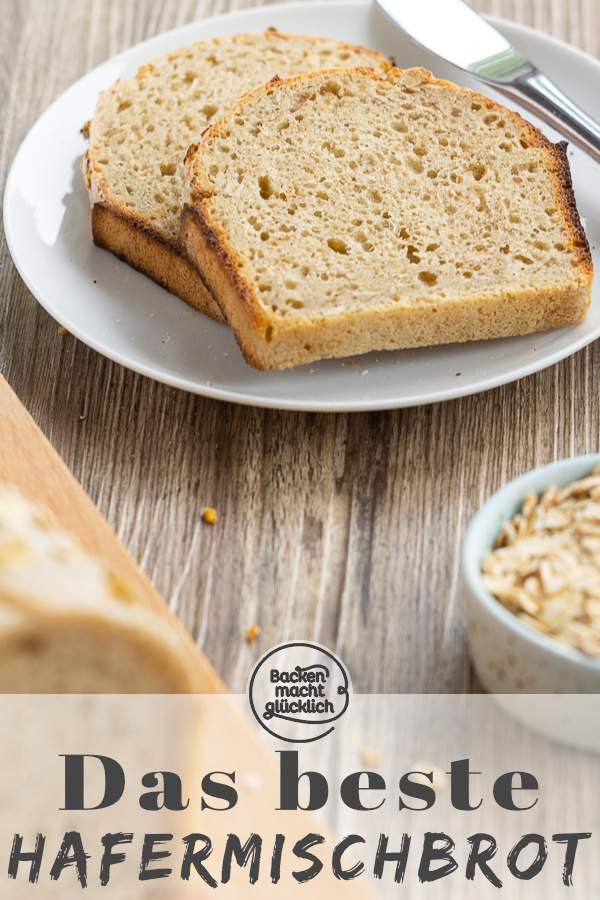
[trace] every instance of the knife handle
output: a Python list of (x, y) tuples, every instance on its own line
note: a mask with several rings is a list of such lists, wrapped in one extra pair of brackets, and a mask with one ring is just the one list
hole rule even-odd
[(515, 99), (542, 118), (590, 154), (596, 161), (600, 163), (600, 125), (564, 94), (550, 79), (537, 69), (510, 84), (493, 83), (494, 88)]

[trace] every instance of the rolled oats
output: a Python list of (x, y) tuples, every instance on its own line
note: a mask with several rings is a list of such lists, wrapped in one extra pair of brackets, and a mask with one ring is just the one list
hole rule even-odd
[(561, 488), (550, 486), (539, 498), (533, 493), (526, 498), (520, 513), (504, 524), (492, 550), (486, 556), (482, 564), (483, 583), (486, 589), (507, 608), (530, 627), (586, 654), (600, 658), (600, 466), (596, 466), (591, 475)]

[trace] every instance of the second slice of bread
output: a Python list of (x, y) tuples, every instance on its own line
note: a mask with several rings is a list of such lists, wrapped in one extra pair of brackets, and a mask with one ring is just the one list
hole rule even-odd
[(553, 145), (526, 120), (479, 94), (436, 79), (423, 69), (391, 70), (385, 78), (361, 68), (321, 72), (271, 84), (246, 96), (224, 120), (214, 126), (188, 155), (180, 238), (192, 263), (201, 271), (232, 326), (247, 362), (258, 368), (286, 368), (325, 357), (517, 335), (580, 322), (589, 308), (593, 273), (590, 250), (575, 205), (565, 145)]
[(281, 34), (272, 29), (266, 32), (198, 42), (162, 56), (140, 69), (134, 79), (121, 81), (101, 94), (95, 114), (88, 126), (90, 142), (82, 167), (91, 202), (92, 235), (96, 244), (107, 249), (210, 317), (222, 320), (222, 313), (197, 271), (190, 263), (178, 246), (179, 210), (183, 177), (183, 159), (190, 144), (199, 138), (205, 129), (229, 111), (244, 93), (269, 81), (274, 75), (291, 76), (333, 66), (372, 66), (383, 73), (391, 67), (384, 57), (374, 51), (327, 39)]

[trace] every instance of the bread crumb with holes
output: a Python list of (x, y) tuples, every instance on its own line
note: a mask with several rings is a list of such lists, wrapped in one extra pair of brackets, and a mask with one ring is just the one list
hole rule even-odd
[(435, 78), (424, 69), (390, 70), (384, 77), (365, 67), (322, 71), (282, 80), (246, 94), (187, 154), (180, 237), (188, 258), (202, 273), (227, 318), (247, 362), (258, 369), (286, 369), (324, 358), (347, 357), (360, 366), (359, 353), (505, 337), (581, 322), (590, 308), (593, 273), (591, 252), (576, 209), (564, 143), (552, 144), (526, 120), (482, 95)]
[(198, 41), (165, 54), (142, 66), (133, 78), (120, 80), (100, 94), (95, 114), (82, 133), (91, 140), (81, 166), (92, 208), (92, 231), (95, 244), (104, 247), (210, 317), (224, 322), (223, 315), (203, 280), (179, 250), (179, 205), (183, 184), (183, 160), (189, 147), (208, 127), (230, 111), (237, 100), (249, 90), (264, 84), (277, 72), (282, 78), (339, 66), (372, 66), (384, 75), (391, 64), (377, 52), (333, 40), (267, 32), (263, 34), (243, 34), (206, 41)]

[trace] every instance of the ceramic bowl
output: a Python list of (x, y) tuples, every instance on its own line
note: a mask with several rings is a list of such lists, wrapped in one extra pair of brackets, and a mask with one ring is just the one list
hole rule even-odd
[(467, 623), (470, 654), (480, 682), (489, 693), (557, 694), (600, 693), (600, 659), (589, 657), (538, 632), (523, 623), (490, 594), (483, 586), (481, 572), (483, 558), (491, 548), (504, 522), (517, 514), (529, 493), (540, 494), (550, 485), (564, 486), (589, 474), (600, 461), (600, 454), (566, 459), (532, 471), (509, 483), (488, 499), (470, 523), (463, 546), (462, 571), (467, 607)]

